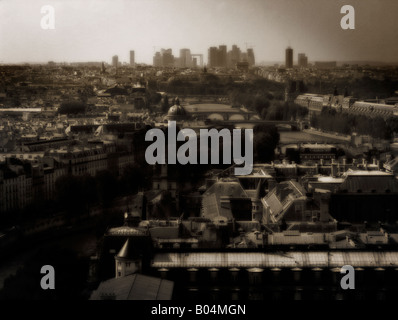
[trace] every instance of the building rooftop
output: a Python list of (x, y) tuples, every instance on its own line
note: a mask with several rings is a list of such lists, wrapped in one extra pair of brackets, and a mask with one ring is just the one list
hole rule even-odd
[(146, 235), (144, 231), (132, 227), (126, 226), (120, 226), (122, 227), (117, 227), (109, 229), (106, 234), (106, 235), (111, 236), (144, 236)]
[(99, 285), (98, 289), (92, 292), (90, 300), (171, 300), (174, 284), (172, 281), (162, 279), (143, 275), (141, 274), (134, 274), (124, 277), (111, 279), (103, 282)]
[(203, 195), (202, 205), (203, 205), (202, 215), (207, 218), (214, 219), (221, 216), (229, 219), (233, 218), (232, 212), (230, 208), (223, 208), (221, 204), (221, 197), (236, 198), (248, 198), (248, 197), (241, 185), (238, 181), (234, 180), (222, 179), (213, 184)]
[(349, 170), (342, 176), (346, 179), (344, 181), (340, 186), (339, 190), (346, 190), (347, 192), (356, 193), (360, 190), (362, 192), (382, 193), (389, 192), (393, 193), (398, 192), (398, 183), (393, 174), (385, 172), (379, 171), (357, 171)]
[(229, 252), (216, 252), (206, 253), (202, 252), (182, 253), (157, 253), (154, 257), (152, 264), (152, 268), (229, 268), (233, 267), (238, 268), (250, 268), (254, 267), (267, 268), (288, 268), (303, 267), (340, 268), (344, 265), (351, 265), (354, 267), (398, 267), (398, 252), (387, 251), (383, 252), (377, 251), (334, 251), (304, 252), (296, 251), (294, 252), (266, 253), (256, 252), (239, 252), (235, 253)]

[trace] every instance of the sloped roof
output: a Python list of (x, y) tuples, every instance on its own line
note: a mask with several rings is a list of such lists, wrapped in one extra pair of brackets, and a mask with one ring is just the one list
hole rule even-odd
[(384, 168), (388, 170), (393, 171), (398, 169), (398, 157), (395, 158), (387, 162), (383, 165)]
[(117, 258), (126, 259), (130, 259), (136, 257), (138, 254), (138, 252), (136, 248), (132, 243), (131, 239), (129, 238), (128, 238), (122, 248), (119, 252), (117, 256)]
[(221, 215), (229, 219), (233, 218), (232, 212), (229, 207), (229, 211), (226, 207), (221, 208), (221, 197), (232, 198), (248, 198), (246, 193), (238, 181), (226, 181), (220, 180), (215, 183), (203, 194), (202, 205), (203, 209), (202, 214), (205, 218), (213, 219)]
[(269, 208), (271, 217), (275, 222), (280, 220), (283, 218), (284, 214), (291, 203), (300, 198), (305, 200), (306, 196), (304, 187), (297, 182), (292, 180), (286, 181), (280, 183), (273, 189), (261, 200), (264, 206)]
[(133, 274), (128, 276), (119, 278), (115, 278), (102, 282), (99, 286), (91, 295), (90, 300), (102, 300), (106, 299), (123, 300), (170, 300), (173, 292), (174, 282), (171, 281), (139, 274)]

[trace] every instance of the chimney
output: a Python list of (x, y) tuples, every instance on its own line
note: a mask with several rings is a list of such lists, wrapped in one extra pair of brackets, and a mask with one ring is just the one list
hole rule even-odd
[(331, 176), (336, 177), (337, 175), (337, 165), (333, 159), (331, 166)]

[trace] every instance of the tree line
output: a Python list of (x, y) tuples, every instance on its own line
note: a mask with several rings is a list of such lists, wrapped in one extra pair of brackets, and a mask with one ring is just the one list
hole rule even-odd
[(332, 131), (348, 135), (353, 133), (357, 133), (363, 135), (369, 135), (375, 138), (384, 139), (388, 140), (392, 138), (394, 133), (398, 133), (398, 118), (392, 118), (385, 119), (379, 116), (371, 117), (365, 115), (348, 113), (347, 111), (339, 112), (335, 109), (330, 107), (323, 107), (320, 115), (312, 115), (310, 121), (312, 127), (324, 129), (322, 130)]

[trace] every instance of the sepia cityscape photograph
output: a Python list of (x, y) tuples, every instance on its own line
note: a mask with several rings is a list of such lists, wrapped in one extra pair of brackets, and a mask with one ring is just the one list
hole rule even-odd
[[(191, 315), (245, 315), (249, 301), (396, 301), (398, 297), (398, 1), (390, 0), (62, 0), (0, 0), (0, 300), (86, 301), (91, 300), (159, 300), (151, 304), (146, 315), (170, 315), (187, 318)], [(198, 303), (191, 308), (181, 306)]]

